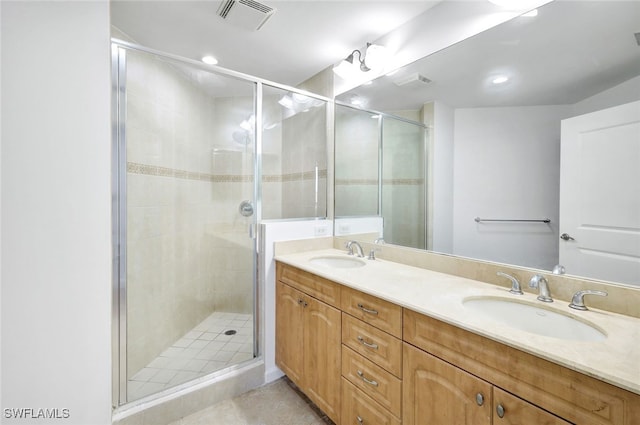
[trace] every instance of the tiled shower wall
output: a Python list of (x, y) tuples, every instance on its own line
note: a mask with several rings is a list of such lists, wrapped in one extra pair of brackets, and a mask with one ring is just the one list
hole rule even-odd
[(129, 52), (127, 67), (127, 314), (128, 374), (129, 378), (166, 348), (214, 311), (252, 312), (252, 242), (248, 235), (248, 220), (238, 214), (238, 199), (252, 199), (253, 156), (249, 146), (240, 145), (231, 137), (235, 127), (253, 112), (252, 83), (246, 83), (245, 97), (217, 98), (210, 95), (198, 81), (198, 75), (191, 75), (171, 63), (141, 53)]

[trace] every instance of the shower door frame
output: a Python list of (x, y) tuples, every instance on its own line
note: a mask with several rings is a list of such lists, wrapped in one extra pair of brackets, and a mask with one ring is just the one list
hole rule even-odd
[[(253, 241), (253, 323), (254, 327), (253, 344), (253, 361), (262, 357), (263, 340), (264, 291), (260, 288), (264, 283), (261, 266), (262, 262), (261, 241), (258, 226), (262, 219), (262, 170), (263, 84), (324, 101), (331, 105), (333, 100), (317, 94), (260, 78), (145, 47), (133, 43), (111, 38), (112, 100), (112, 279), (112, 358), (113, 364), (112, 383), (112, 407), (115, 409), (128, 404), (134, 404), (140, 400), (127, 401), (127, 324), (126, 237), (126, 108), (126, 51), (136, 51), (157, 56), (215, 74), (254, 83), (254, 111), (256, 119), (254, 137), (254, 218), (250, 231)], [(139, 400), (158, 397), (158, 392)], [(232, 370), (242, 366), (238, 364), (223, 370)], [(181, 388), (190, 381), (172, 388)]]

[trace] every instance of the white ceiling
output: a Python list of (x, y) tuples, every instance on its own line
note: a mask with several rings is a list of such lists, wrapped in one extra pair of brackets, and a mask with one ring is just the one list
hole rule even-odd
[[(366, 108), (380, 111), (417, 110), (425, 103), (436, 99), (454, 107), (480, 107), (572, 104), (640, 75), (640, 48), (633, 34), (640, 31), (640, 1), (556, 1), (540, 7), (538, 17), (519, 17), (491, 29), (409, 65), (394, 75), (380, 77), (368, 86), (361, 86), (338, 97), (342, 102), (349, 102), (355, 96), (365, 103)], [(428, 84), (414, 82), (398, 88), (395, 82), (416, 72), (433, 81)], [(489, 80), (498, 73), (506, 74), (512, 79), (503, 85), (492, 85)]]
[(347, 56), (351, 51), (379, 38), (435, 5), (440, 1), (380, 1), (376, 0), (328, 1), (282, 1), (260, 0), (260, 2), (277, 9), (275, 13), (259, 31), (252, 31), (230, 24), (216, 14), (222, 1), (145, 1), (115, 0), (111, 3), (111, 23), (136, 43), (162, 51), (197, 60), (207, 54), (215, 56), (219, 61), (219, 66), (287, 85), (295, 86)]

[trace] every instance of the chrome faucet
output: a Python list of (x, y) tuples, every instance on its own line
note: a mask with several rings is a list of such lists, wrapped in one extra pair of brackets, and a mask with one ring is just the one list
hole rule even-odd
[(348, 255), (354, 255), (353, 247), (355, 246), (356, 248), (358, 258), (359, 257), (364, 257), (364, 253), (362, 248), (360, 244), (356, 241), (352, 240), (352, 241), (347, 242), (346, 247), (349, 250)]
[(510, 293), (518, 295), (523, 295), (519, 281), (514, 277), (508, 274), (501, 272), (497, 272), (497, 275), (500, 276), (505, 277), (511, 280), (512, 287), (509, 291)]
[(573, 295), (571, 303), (569, 305), (571, 308), (579, 310), (584, 311), (588, 310), (584, 303), (584, 295), (592, 295), (607, 296), (608, 294), (607, 292), (594, 290), (582, 290), (577, 292)]
[(529, 283), (529, 287), (534, 288), (539, 288), (539, 294), (537, 299), (544, 302), (553, 302), (553, 299), (551, 298), (547, 279), (540, 274), (536, 274), (530, 279)]

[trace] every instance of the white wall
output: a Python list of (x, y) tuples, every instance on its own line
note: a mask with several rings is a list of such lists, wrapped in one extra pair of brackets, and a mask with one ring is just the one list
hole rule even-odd
[[(546, 269), (550, 269), (556, 264), (558, 256), (559, 167), (560, 135), (559, 128), (560, 120), (569, 115), (570, 106), (534, 106), (529, 107), (456, 109), (455, 113), (453, 253), (457, 255)], [(475, 216), (492, 219), (504, 218), (508, 219), (551, 218), (551, 224), (475, 223)]]
[[(107, 1), (83, 2), (19, 2), (3, 1), (1, 5), (2, 67), (2, 254), (2, 298), (1, 302), (2, 336), (2, 423), (111, 424), (111, 343), (110, 93), (109, 5)], [(11, 408), (56, 409), (64, 416), (62, 409), (69, 409), (67, 419), (49, 419), (14, 420), (8, 418)]]
[(431, 131), (433, 131), (433, 157), (430, 162), (433, 168), (432, 173), (433, 206), (432, 249), (437, 252), (449, 253), (453, 251), (453, 175), (454, 153), (454, 110), (446, 104), (435, 101), (433, 105), (433, 125)]
[(623, 104), (635, 101), (640, 100), (640, 75), (610, 89), (606, 90), (579, 102), (573, 105), (572, 114), (574, 116), (580, 115)]

